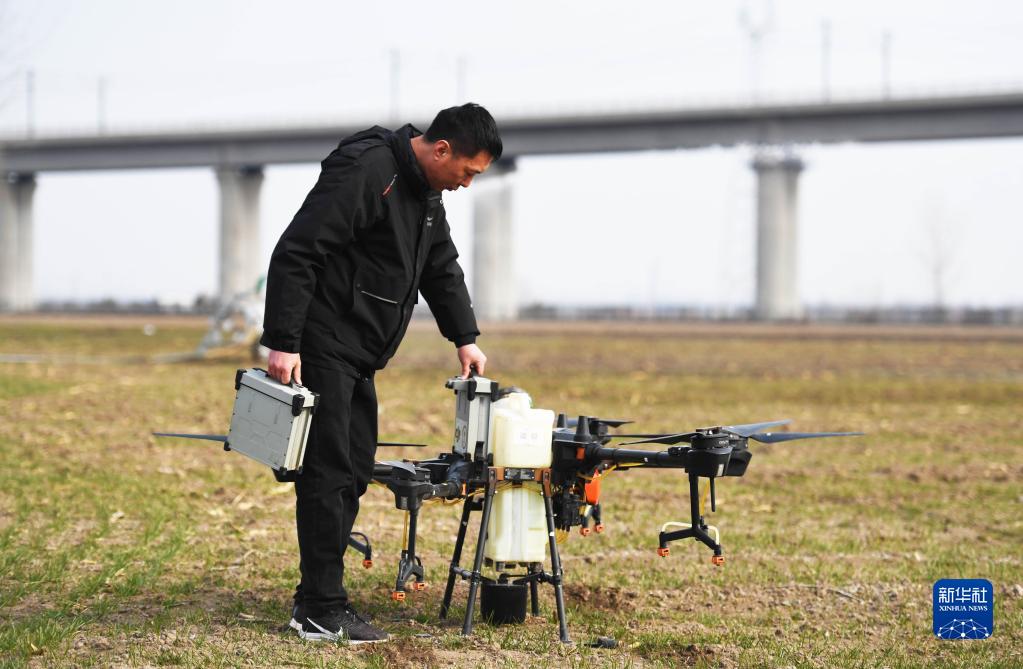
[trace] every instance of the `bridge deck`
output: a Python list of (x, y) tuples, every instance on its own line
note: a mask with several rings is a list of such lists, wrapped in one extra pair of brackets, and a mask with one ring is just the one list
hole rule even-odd
[[(652, 150), (762, 144), (780, 145), (814, 143), (911, 141), (1023, 136), (1023, 92), (979, 96), (907, 99), (624, 112), (611, 114), (561, 115), (503, 118), (499, 120), (507, 156)], [(29, 173), (42, 171), (257, 165), (319, 162), (342, 137), (365, 127), (366, 123), (301, 127), (287, 127), (240, 130), (206, 130), (0, 140), (0, 161), (7, 172)]]

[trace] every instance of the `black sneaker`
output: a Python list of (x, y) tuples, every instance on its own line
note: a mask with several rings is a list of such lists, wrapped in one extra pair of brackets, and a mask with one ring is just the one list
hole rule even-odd
[(299, 632), (301, 632), (303, 628), (301, 622), (300, 622), (305, 616), (304, 604), (299, 601), (295, 601), (292, 610), (292, 616), (288, 626)]
[(343, 609), (333, 610), (322, 616), (303, 617), (296, 619), (300, 623), (298, 631), (301, 638), (313, 641), (346, 641), (353, 644), (379, 642), (389, 640), (389, 634), (373, 625), (363, 617), (359, 615), (351, 605), (347, 605)]

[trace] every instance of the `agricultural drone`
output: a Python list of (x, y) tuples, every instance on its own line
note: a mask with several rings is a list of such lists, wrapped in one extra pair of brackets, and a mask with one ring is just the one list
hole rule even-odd
[[(743, 477), (752, 457), (748, 442), (773, 443), (801, 439), (860, 435), (856, 432), (770, 432), (789, 420), (708, 427), (685, 432), (657, 434), (619, 434), (612, 431), (632, 421), (585, 416), (572, 417), (532, 407), (528, 394), (517, 388), (501, 388), (495, 380), (473, 375), (466, 379), (452, 378), (445, 384), (456, 396), (454, 440), (450, 451), (429, 459), (377, 461), (373, 479), (393, 492), (396, 507), (407, 515), (392, 599), (403, 602), (409, 592), (426, 589), (425, 568), (415, 549), (419, 514), (425, 501), (435, 499), (462, 500), (461, 518), (440, 610), (441, 620), (449, 615), (456, 579), (468, 581), (469, 591), (461, 632), (466, 636), (472, 633), (477, 596), (482, 589), (481, 616), (497, 625), (525, 620), (527, 591), (532, 615), (539, 615), (538, 591), (540, 582), (553, 585), (561, 642), (570, 643), (564, 605), (563, 574), (557, 538), (577, 526), (583, 535), (603, 531), (600, 491), (602, 479), (612, 471), (638, 467), (683, 470), (689, 482), (689, 523), (667, 522), (658, 534), (657, 555), (667, 558), (672, 542), (692, 538), (712, 550), (711, 562), (718, 567), (725, 562), (718, 530), (705, 522), (703, 504), (709, 496), (710, 511), (716, 510), (715, 481), (721, 477)], [(471, 568), (461, 566), (472, 512), (481, 512)], [(372, 564), (372, 550), (367, 536), (358, 533), (348, 544), (363, 554), (365, 567)], [(219, 435), (162, 434), (172, 436), (227, 440)], [(634, 447), (644, 444), (668, 446), (664, 451)], [(632, 439), (614, 447), (608, 444), (619, 439)], [(550, 570), (544, 568), (549, 556)]]

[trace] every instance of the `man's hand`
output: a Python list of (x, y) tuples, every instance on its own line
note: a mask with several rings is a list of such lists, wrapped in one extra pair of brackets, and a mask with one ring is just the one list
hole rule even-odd
[(271, 377), (284, 384), (289, 384), (293, 376), (296, 383), (301, 385), (301, 363), (300, 354), (270, 350), (268, 360), (268, 372)]
[(487, 359), (479, 347), (474, 344), (468, 344), (458, 348), (457, 351), (458, 358), (462, 368), (461, 378), (468, 378), (470, 371), (470, 367), (475, 367), (477, 374), (483, 375), (485, 370), (485, 366)]

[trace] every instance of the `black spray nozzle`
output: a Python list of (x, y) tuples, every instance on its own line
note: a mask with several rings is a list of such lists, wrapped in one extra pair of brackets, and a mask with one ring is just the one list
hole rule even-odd
[(580, 438), (588, 438), (590, 434), (590, 426), (589, 417), (585, 416), (579, 416), (576, 427), (576, 436)]

